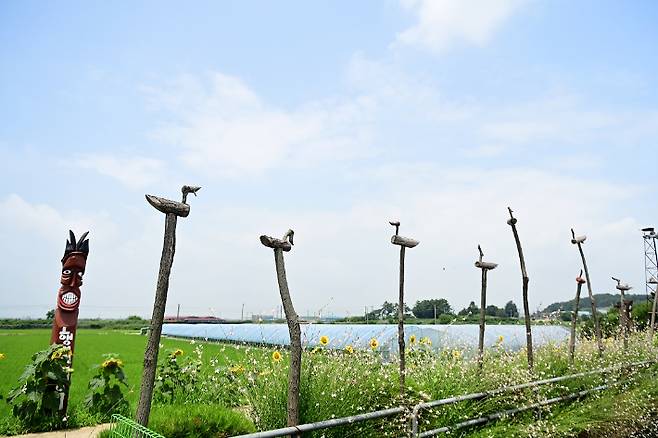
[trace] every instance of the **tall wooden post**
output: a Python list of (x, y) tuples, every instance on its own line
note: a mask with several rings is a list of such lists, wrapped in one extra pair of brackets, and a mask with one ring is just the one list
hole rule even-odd
[(620, 291), (620, 304), (619, 308), (620, 316), (620, 331), (623, 338), (623, 346), (626, 351), (628, 344), (628, 339), (629, 325), (630, 315), (628, 315), (628, 304), (626, 299), (625, 301), (625, 292), (633, 288), (627, 284), (621, 284), (621, 280), (617, 278), (613, 277), (611, 278), (617, 282), (616, 289)]
[(264, 235), (260, 236), (260, 240), (262, 244), (274, 250), (275, 264), (279, 289), (284, 311), (286, 317), (290, 338), (290, 367), (288, 383), (287, 410), (287, 426), (297, 426), (300, 420), (299, 401), (302, 347), (301, 342), (301, 332), (298, 315), (297, 315), (292, 302), (289, 291), (284, 262), (283, 251), (289, 252), (292, 249), (294, 232), (290, 229), (284, 235), (282, 239), (279, 239)]
[(136, 421), (143, 426), (148, 426), (158, 357), (160, 340), (169, 284), (169, 279), (175, 251), (175, 236), (177, 217), (188, 217), (190, 209), (186, 202), (188, 193), (196, 194), (200, 187), (182, 186), (183, 195), (182, 202), (178, 202), (150, 195), (146, 195), (147, 202), (159, 211), (165, 214), (165, 222), (164, 241), (156, 290), (155, 298), (148, 339), (144, 357), (144, 362), (140, 392), (140, 396), (136, 413)]
[(600, 357), (603, 353), (603, 347), (600, 323), (597, 311), (595, 299), (593, 295), (590, 278), (582, 246), (586, 239), (585, 235), (576, 237), (572, 227), (571, 232), (572, 236), (571, 243), (577, 245), (581, 258), (585, 273), (588, 290), (588, 295), (590, 299), (592, 316), (594, 321), (595, 333)]
[(496, 263), (486, 262), (483, 261), (483, 252), (481, 248), (478, 244), (479, 260), (475, 262), (475, 266), (481, 270), (482, 279), (481, 282), (481, 295), (480, 316), (478, 354), (478, 365), (481, 370), (483, 365), (484, 345), (485, 323), (486, 296), (487, 282), (487, 271), (495, 269), (498, 265)]
[(586, 281), (582, 277), (583, 272), (581, 268), (580, 273), (576, 279), (577, 287), (576, 295), (575, 299), (574, 308), (572, 311), (572, 321), (569, 344), (569, 353), (570, 361), (572, 364), (574, 360), (575, 350), (576, 330), (578, 315), (579, 307), (579, 303), (582, 286)]
[(516, 227), (517, 219), (513, 217), (513, 212), (509, 206), (508, 209), (510, 218), (506, 223), (511, 226), (516, 244), (519, 256), (523, 284), (522, 289), (523, 302), (525, 321), (526, 334), (527, 356), (528, 367), (531, 371), (533, 368), (534, 360), (531, 329), (530, 312), (528, 300), (528, 288), (529, 278), (527, 274), (526, 267), (520, 240)]
[(406, 372), (405, 365), (404, 309), (404, 272), (405, 248), (412, 248), (418, 245), (419, 241), (398, 235), (400, 225), (399, 221), (390, 222), (390, 224), (396, 228), (395, 235), (391, 237), (391, 243), (400, 246), (400, 259), (399, 282), (398, 322), (398, 342), (400, 362), (399, 364), (400, 374), (399, 378), (400, 384), (400, 393), (404, 395), (405, 389), (405, 376)]

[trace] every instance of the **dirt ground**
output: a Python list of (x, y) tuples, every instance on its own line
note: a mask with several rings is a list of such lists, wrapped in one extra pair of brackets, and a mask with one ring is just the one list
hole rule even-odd
[(95, 426), (87, 427), (76, 429), (64, 430), (41, 433), (34, 433), (21, 435), (17, 435), (11, 438), (94, 438), (102, 431), (109, 428), (110, 424), (108, 423)]

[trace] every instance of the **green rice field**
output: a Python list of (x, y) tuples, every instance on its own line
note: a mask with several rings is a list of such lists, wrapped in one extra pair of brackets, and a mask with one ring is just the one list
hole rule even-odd
[[(129, 387), (126, 394), (131, 406), (135, 406), (138, 398), (145, 346), (147, 337), (141, 335), (136, 331), (103, 331), (87, 329), (77, 331), (72, 380), (70, 394), (70, 409), (74, 410), (76, 406), (82, 403), (87, 392), (87, 383), (95, 372), (95, 367), (103, 362), (105, 354), (112, 353), (123, 361)], [(5, 396), (14, 386), (34, 353), (48, 347), (50, 338), (50, 329), (27, 329), (25, 330), (0, 330), (0, 351), (5, 357), (0, 363), (0, 395)], [(231, 346), (208, 343), (204, 343), (204, 361), (217, 360), (220, 365), (231, 365), (242, 357), (240, 350)], [(187, 340), (162, 338), (161, 353), (179, 348), (186, 352), (191, 352), (194, 346)], [(0, 419), (11, 415), (11, 408), (3, 399), (0, 403)]]

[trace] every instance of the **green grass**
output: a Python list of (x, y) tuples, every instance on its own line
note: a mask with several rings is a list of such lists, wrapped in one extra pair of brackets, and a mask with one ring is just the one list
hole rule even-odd
[[(134, 412), (139, 395), (143, 358), (146, 342), (146, 336), (140, 336), (139, 332), (125, 331), (103, 331), (87, 329), (82, 329), (77, 332), (70, 396), (69, 412), (81, 410), (87, 391), (87, 383), (94, 373), (94, 367), (104, 361), (103, 354), (114, 353), (123, 360), (129, 386), (126, 396)], [(8, 392), (17, 385), (18, 379), (34, 353), (47, 348), (50, 338), (50, 329), (27, 329), (25, 330), (0, 330), (0, 353), (5, 354), (5, 359), (0, 360), (0, 393), (5, 399)], [(204, 366), (212, 360), (218, 365), (231, 365), (241, 360), (243, 353), (240, 349), (230, 345), (211, 343), (202, 343), (204, 347)], [(195, 346), (188, 340), (163, 338), (160, 357), (168, 350), (179, 348), (186, 353), (192, 353)], [(11, 407), (4, 400), (0, 400), (0, 434), (3, 433), (2, 421), (7, 422), (11, 417)]]
[[(534, 373), (527, 372), (525, 352), (509, 352), (502, 348), (492, 348), (485, 356), (484, 369), (480, 371), (474, 358), (457, 351), (433, 352), (425, 345), (415, 344), (407, 356), (407, 382), (404, 396), (399, 395), (397, 363), (382, 361), (379, 351), (362, 351), (350, 353), (319, 348), (304, 351), (300, 410), (302, 423), (349, 415), (402, 405), (410, 407), (418, 402), (501, 387), (543, 378), (573, 373), (656, 357), (658, 350), (649, 348), (642, 333), (633, 334), (628, 350), (624, 350), (616, 339), (605, 339), (605, 355), (600, 359), (595, 342), (584, 340), (578, 345), (575, 365), (570, 365), (565, 344), (549, 344), (536, 350)], [(163, 339), (160, 359), (164, 359), (167, 352), (179, 348), (186, 353), (175, 361), (187, 385), (178, 387), (174, 405), (153, 404), (152, 427), (167, 436), (220, 436), (231, 431), (250, 431), (253, 426), (241, 412), (247, 412), (260, 430), (285, 426), (288, 353), (282, 350), (284, 360), (274, 361), (272, 355), (273, 348), (209, 343), (175, 339)], [(455, 436), (600, 436), (615, 437), (615, 431), (631, 431), (657, 413), (649, 407), (658, 405), (658, 366), (630, 378), (628, 387), (610, 390), (577, 402), (561, 404), (543, 412), (539, 418), (536, 413), (529, 413), (483, 428), (459, 432)], [(127, 395), (133, 413), (137, 402), (146, 337), (132, 332), (116, 331), (80, 330), (77, 339), (70, 409), (78, 426), (98, 420), (87, 414), (82, 404), (94, 366), (102, 362), (104, 353), (116, 353), (123, 360), (130, 385)], [(448, 425), (474, 417), (533, 402), (600, 384), (601, 377), (588, 377), (480, 402), (469, 402), (424, 412), (421, 418), (423, 430)], [(46, 347), (49, 339), (49, 330), (0, 330), (0, 352), (6, 356), (0, 363), (0, 394), (5, 395), (13, 386), (33, 353)], [(319, 432), (308, 436), (332, 437), (402, 436), (407, 429), (407, 418), (401, 416)], [(7, 404), (0, 401), (0, 434), (21, 432), (5, 418), (12, 418)], [(622, 377), (621, 373), (611, 373), (611, 377)]]

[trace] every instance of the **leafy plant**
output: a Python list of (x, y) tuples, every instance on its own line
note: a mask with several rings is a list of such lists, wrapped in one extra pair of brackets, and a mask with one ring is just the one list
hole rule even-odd
[(73, 370), (69, 368), (71, 348), (60, 345), (54, 344), (47, 349), (36, 353), (32, 357), (32, 362), (27, 365), (19, 380), (19, 385), (9, 393), (7, 400), (12, 406), (13, 415), (19, 419), (28, 429), (34, 429), (48, 425), (56, 427), (61, 421), (58, 415), (60, 400), (70, 383), (69, 375)]
[(92, 413), (100, 414), (104, 419), (110, 417), (112, 413), (126, 413), (129, 409), (129, 402), (125, 399), (121, 389), (121, 385), (128, 387), (125, 374), (123, 368), (123, 362), (113, 354), (108, 354), (103, 356), (107, 359), (96, 367), (99, 371), (89, 380), (88, 387), (90, 391), (85, 400), (86, 405)]
[(195, 387), (199, 378), (202, 362), (200, 359), (187, 358), (182, 365), (177, 361), (184, 353), (181, 349), (177, 349), (168, 353), (163, 363), (158, 366), (156, 379), (154, 397), (157, 402), (166, 403), (174, 403), (178, 398), (187, 399), (189, 395), (195, 392)]

